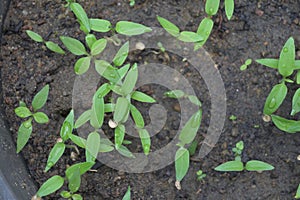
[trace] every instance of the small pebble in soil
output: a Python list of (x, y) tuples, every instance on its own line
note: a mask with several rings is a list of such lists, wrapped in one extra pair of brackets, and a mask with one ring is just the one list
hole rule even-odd
[(117, 123), (110, 119), (108, 123), (109, 127), (111, 128), (115, 128), (119, 125)]
[(264, 115), (262, 118), (264, 122), (270, 122), (271, 121), (271, 117), (268, 115)]
[(37, 196), (38, 195), (34, 195), (31, 200), (42, 200), (42, 198)]
[(76, 161), (77, 159), (77, 154), (76, 153), (72, 151), (70, 155), (70, 157), (72, 161)]
[(300, 161), (300, 155), (298, 155), (297, 158), (298, 161)]
[(137, 42), (135, 46), (136, 48), (136, 49), (140, 50), (144, 50), (145, 48), (145, 44), (141, 42)]

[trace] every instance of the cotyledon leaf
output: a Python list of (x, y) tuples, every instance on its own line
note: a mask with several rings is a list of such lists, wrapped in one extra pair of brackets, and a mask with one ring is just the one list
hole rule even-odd
[(286, 96), (287, 92), (287, 87), (283, 81), (282, 83), (275, 85), (272, 89), (267, 98), (264, 107), (264, 111), (263, 109), (264, 114), (269, 115), (275, 112), (280, 106), (284, 100)]

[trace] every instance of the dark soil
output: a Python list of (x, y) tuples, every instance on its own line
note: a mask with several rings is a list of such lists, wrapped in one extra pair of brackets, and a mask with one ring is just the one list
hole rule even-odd
[[(89, 172), (83, 176), (80, 192), (87, 199), (121, 199), (130, 184), (132, 190), (132, 199), (281, 199), (292, 199), (300, 182), (300, 162), (296, 159), (300, 152), (300, 137), (296, 134), (291, 135), (280, 131), (271, 123), (262, 122), (263, 105), (269, 91), (281, 79), (275, 70), (265, 68), (255, 63), (245, 71), (240, 71), (239, 67), (247, 58), (278, 57), (281, 47), (290, 35), (295, 37), (299, 60), (300, 46), (300, 2), (291, 0), (273, 1), (255, 1), (237, 0), (234, 16), (231, 21), (227, 21), (223, 8), (214, 19), (215, 23), (213, 32), (205, 47), (212, 57), (223, 78), (227, 95), (227, 119), (220, 139), (209, 155), (199, 162), (192, 161), (188, 175), (183, 179), (181, 192), (174, 187), (175, 171), (173, 165), (154, 172), (142, 174), (130, 174), (118, 171), (105, 166), (100, 166), (97, 173)], [(58, 41), (58, 36), (67, 35), (83, 40), (83, 35), (80, 31), (72, 13), (63, 5), (62, 1), (13, 1), (5, 23), (2, 45), (2, 69), (3, 91), (7, 117), (14, 139), (21, 121), (14, 114), (13, 110), (21, 99), (29, 105), (34, 94), (42, 88), (47, 82), (51, 88), (49, 99), (43, 111), (50, 115), (51, 122), (46, 125), (35, 125), (31, 139), (21, 153), (25, 158), (30, 174), (40, 186), (48, 177), (58, 174), (63, 176), (66, 166), (75, 163), (69, 158), (71, 150), (67, 150), (62, 159), (47, 173), (43, 173), (49, 152), (59, 136), (60, 126), (71, 108), (73, 83), (75, 76), (73, 68), (75, 57), (69, 54), (63, 56), (55, 54), (43, 48), (41, 44), (34, 43), (27, 37), (25, 30), (34, 30), (49, 40)], [(179, 25), (181, 29), (195, 31), (204, 14), (203, 1), (178, 1), (138, 0), (132, 9), (126, 0), (100, 1), (80, 2), (90, 17), (97, 17), (107, 19), (115, 23), (120, 20), (129, 20), (153, 27), (158, 25), (156, 14), (164, 17)], [(275, 171), (260, 173), (251, 172), (231, 173), (222, 173), (212, 170), (218, 165), (234, 158), (231, 150), (239, 140), (244, 140), (245, 146), (243, 161), (254, 159), (265, 161), (275, 166)], [(167, 108), (171, 115), (170, 122), (155, 140), (163, 144), (173, 137), (172, 133), (178, 126), (176, 108), (177, 101), (169, 101)], [(199, 84), (198, 95), (204, 105), (204, 118), (202, 127), (199, 133), (203, 138), (209, 122), (210, 99), (204, 84)], [(139, 62), (149, 59), (164, 62), (165, 55), (154, 55), (136, 52), (130, 58)], [(291, 108), (291, 97), (297, 87), (291, 85), (291, 90), (284, 104), (277, 113), (287, 116)], [(161, 88), (148, 86), (144, 90), (159, 98), (162, 96)], [(197, 181), (195, 173), (201, 168), (208, 176), (201, 182)], [(171, 59), (170, 63), (177, 67), (178, 58), (170, 54)], [(230, 114), (238, 117), (236, 121), (229, 121)], [(186, 75), (193, 83), (193, 71)], [(84, 157), (79, 156), (75, 162), (83, 161)], [(50, 199), (59, 199), (58, 195), (52, 195)]]

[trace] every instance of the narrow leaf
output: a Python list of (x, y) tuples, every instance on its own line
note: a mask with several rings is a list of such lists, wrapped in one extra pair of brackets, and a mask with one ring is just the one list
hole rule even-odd
[(216, 14), (219, 8), (220, 0), (206, 0), (205, 8), (205, 12), (210, 16), (212, 16)]
[(271, 68), (278, 69), (278, 64), (279, 60), (277, 59), (270, 59), (266, 58), (268, 59), (260, 59), (256, 60), (256, 62), (263, 65)]
[(104, 99), (105, 98), (97, 96), (97, 92), (93, 99), (93, 103), (92, 108), (90, 119), (91, 125), (96, 129), (101, 127), (103, 123), (104, 119)]
[(143, 149), (145, 155), (148, 155), (150, 151), (151, 141), (150, 136), (147, 130), (145, 129), (138, 129), (139, 134), (141, 141)]
[(144, 128), (144, 121), (143, 117), (140, 112), (134, 105), (130, 104), (130, 112), (132, 116), (134, 121), (137, 128)]
[(83, 163), (78, 163), (73, 165), (66, 169), (65, 173), (66, 175), (66, 177), (70, 177), (77, 169), (79, 169), (80, 175), (86, 174), (85, 173), (89, 170), (90, 170), (95, 163), (96, 162), (81, 162)]
[(26, 30), (27, 35), (33, 40), (37, 42), (43, 42), (43, 39), (39, 34), (29, 30)]
[(105, 113), (112, 112), (115, 110), (115, 104), (109, 103), (108, 103), (104, 105), (104, 111)]
[(117, 150), (120, 154), (126, 157), (131, 158), (135, 158), (135, 156), (127, 149), (129, 148), (127, 148), (123, 145), (121, 145)]
[(89, 53), (87, 53), (85, 48), (83, 44), (78, 40), (70, 37), (65, 36), (61, 36), (60, 38), (63, 43), (70, 52), (75, 55), (86, 55)]
[(113, 61), (114, 65), (118, 67), (122, 65), (123, 65), (123, 64), (125, 61), (128, 55), (129, 51), (129, 41), (127, 41), (127, 42), (123, 44), (121, 48), (119, 49), (117, 53), (113, 59)]
[(295, 197), (297, 199), (299, 199), (300, 197), (300, 185), (299, 183)]
[(142, 102), (151, 103), (155, 103), (156, 101), (155, 99), (148, 95), (142, 92), (136, 91), (134, 91), (131, 96), (132, 99)]
[(127, 99), (123, 97), (119, 97), (117, 100), (115, 108), (115, 110), (113, 118), (116, 123), (118, 123), (122, 121), (126, 116), (129, 111), (129, 103)]
[(91, 30), (98, 32), (107, 32), (111, 30), (111, 23), (109, 21), (101, 19), (95, 19), (91, 18), (90, 20)]
[(60, 130), (60, 137), (64, 140), (62, 141), (66, 141), (72, 133), (74, 124), (74, 112), (75, 111), (71, 110), (67, 117), (66, 117)]
[(199, 26), (197, 30), (197, 34), (203, 37), (203, 40), (196, 43), (195, 44), (194, 50), (197, 50), (205, 44), (210, 35), (213, 28), (214, 23), (212, 19), (208, 18), (204, 18), (199, 25)]
[(83, 57), (79, 59), (78, 59), (75, 64), (74, 69), (74, 70), (77, 75), (81, 75), (85, 73), (87, 70), (88, 72), (88, 70), (90, 66), (91, 58), (89, 57)]
[(177, 181), (181, 181), (187, 173), (189, 168), (189, 151), (187, 149), (180, 147), (176, 152), (175, 159), (175, 163), (176, 179)]
[(176, 98), (177, 99), (182, 97), (186, 94), (181, 90), (170, 90), (172, 91), (165, 92), (164, 95), (170, 98)]
[(54, 166), (63, 154), (65, 150), (65, 144), (62, 142), (58, 142), (60, 143), (56, 143), (50, 152), (44, 172), (46, 172), (53, 166)]
[(17, 143), (17, 153), (19, 153), (27, 143), (29, 139), (32, 132), (32, 125), (31, 123), (32, 119), (30, 119), (26, 121), (21, 124), (18, 130)]
[(88, 121), (90, 120), (91, 113), (91, 109), (88, 110), (82, 113), (76, 121), (75, 124), (74, 128), (76, 128), (76, 129), (80, 127)]
[(100, 146), (100, 136), (97, 132), (93, 132), (88, 135), (86, 146), (86, 161), (89, 162), (93, 162), (96, 158), (98, 154)]
[(230, 20), (233, 14), (234, 10), (234, 0), (225, 0), (225, 9), (226, 15), (228, 20)]
[(296, 76), (296, 83), (299, 84), (300, 84), (300, 70), (298, 70)]
[(141, 24), (136, 23), (127, 21), (121, 21), (117, 22), (115, 29), (119, 34), (127, 35), (128, 36), (139, 35), (147, 32), (151, 32), (152, 30), (152, 29)]
[(95, 44), (93, 43), (97, 41), (97, 40), (94, 34), (90, 34), (86, 35), (85, 39), (86, 43), (91, 50), (93, 44)]
[(34, 97), (33, 101), (32, 102), (32, 106), (34, 110), (35, 111), (43, 107), (45, 104), (47, 100), (49, 91), (49, 85), (45, 85)]
[(189, 95), (188, 98), (190, 102), (198, 106), (202, 106), (202, 104), (199, 99), (195, 96), (193, 95)]
[(287, 41), (283, 47), (281, 51), (279, 60), (278, 65), (278, 70), (280, 74), (284, 77), (290, 76), (293, 72), (295, 63), (295, 47), (294, 40), (291, 36)]
[(73, 142), (78, 146), (82, 148), (85, 148), (86, 146), (86, 141), (85, 139), (73, 134), (70, 134), (69, 137), (71, 140)]
[(82, 7), (79, 3), (71, 3), (70, 6), (71, 9), (79, 21), (81, 25), (82, 24), (89, 33), (91, 29), (90, 26), (90, 22), (88, 18), (86, 13)]
[(119, 148), (122, 144), (124, 139), (125, 133), (125, 126), (121, 124), (119, 125), (115, 128), (114, 135), (115, 145), (116, 149), (120, 149)]
[(226, 162), (216, 167), (216, 168), (213, 170), (226, 172), (231, 171), (242, 171), (244, 170), (244, 166), (242, 162), (240, 161), (230, 161)]
[(53, 193), (58, 190), (63, 186), (64, 180), (65, 179), (60, 176), (56, 175), (50, 178), (44, 183), (42, 185), (37, 192), (37, 196), (42, 197), (46, 196)]
[(273, 123), (274, 123), (277, 128), (285, 132), (289, 133), (293, 133), (300, 132), (300, 121), (290, 120), (284, 118), (276, 115), (271, 115)]
[(269, 115), (275, 112), (280, 106), (284, 100), (286, 96), (287, 92), (287, 87), (284, 82), (279, 84), (278, 84), (273, 87), (267, 98), (264, 107), (264, 111), (263, 109), (264, 114)]
[(298, 88), (295, 93), (292, 100), (292, 108), (291, 115), (293, 116), (300, 111), (300, 88)]
[(180, 33), (180, 30), (176, 25), (164, 18), (159, 16), (157, 16), (157, 19), (162, 27), (170, 34), (175, 37), (178, 37)]
[(273, 166), (267, 163), (261, 161), (255, 160), (251, 160), (246, 163), (245, 169), (249, 171), (262, 171), (273, 170), (274, 168)]
[(136, 62), (128, 72), (126, 76), (122, 86), (121, 85), (121, 89), (124, 95), (126, 95), (130, 94), (133, 90), (137, 81), (138, 77), (138, 70)]
[(105, 39), (100, 39), (96, 41), (95, 41), (92, 46), (91, 49), (91, 55), (95, 56), (96, 55), (100, 54), (105, 48), (107, 44), (107, 40)]
[(183, 146), (183, 145), (191, 143), (194, 139), (200, 126), (202, 117), (202, 110), (198, 110), (197, 112), (192, 115), (192, 116), (184, 126), (179, 135), (180, 144)]
[(45, 42), (46, 47), (50, 50), (56, 53), (63, 54), (65, 54), (64, 50), (57, 44), (51, 41), (46, 41), (48, 42)]
[(120, 79), (119, 73), (118, 73), (117, 69), (112, 66), (111, 64), (106, 61), (102, 60), (95, 60), (95, 68), (99, 75), (100, 75), (106, 79), (113, 83), (117, 83)]
[(186, 31), (182, 31), (178, 37), (178, 39), (184, 42), (197, 42), (202, 41), (205, 39), (202, 36), (194, 32)]
[(68, 176), (67, 175), (68, 183), (69, 181), (68, 187), (70, 191), (70, 192), (74, 193), (75, 192), (79, 189), (81, 181), (80, 170), (78, 167), (77, 169), (75, 169), (73, 173)]
[(123, 200), (131, 200), (131, 195), (130, 186), (128, 186), (127, 192), (125, 194), (122, 199)]
[(127, 64), (117, 70), (120, 77), (120, 81), (121, 80), (124, 78), (130, 67), (130, 64)]

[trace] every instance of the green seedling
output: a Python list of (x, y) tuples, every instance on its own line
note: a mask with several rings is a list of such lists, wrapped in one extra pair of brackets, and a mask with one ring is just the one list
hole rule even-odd
[(131, 190), (129, 185), (127, 191), (125, 194), (122, 199), (123, 200), (130, 200), (131, 198)]
[[(278, 116), (274, 114), (282, 104), (285, 99), (287, 95), (288, 90), (287, 83), (300, 83), (300, 60), (295, 60), (295, 47), (294, 40), (291, 36), (286, 42), (282, 49), (280, 53), (279, 59), (268, 58), (264, 59), (259, 59), (255, 61), (260, 64), (277, 70), (282, 77), (281, 83), (278, 84), (273, 87), (266, 100), (263, 111), (265, 115), (271, 116), (273, 122), (277, 128), (283, 131), (290, 133), (300, 132), (299, 121), (291, 120)], [(292, 103), (292, 107), (290, 115), (293, 116), (300, 111), (300, 106), (299, 102), (300, 98), (300, 89), (297, 89), (293, 96)], [(293, 73), (296, 70), (296, 76), (293, 80), (289, 78)]]
[[(193, 146), (193, 142), (195, 141), (196, 134), (200, 127), (202, 118), (202, 104), (198, 98), (196, 96), (192, 95), (188, 95), (183, 92), (184, 91), (178, 90), (174, 90), (163, 93), (167, 96), (167, 97), (172, 98), (188, 98), (190, 102), (198, 106), (198, 110), (194, 113), (186, 123), (180, 133), (178, 138), (179, 140), (178, 144), (179, 148), (176, 153), (175, 158), (175, 162), (176, 180), (175, 185), (178, 190), (180, 190), (181, 186), (180, 182), (185, 176), (189, 169), (190, 151), (193, 153), (197, 146)], [(184, 146), (192, 144), (190, 149), (188, 149)]]
[(39, 110), (44, 106), (47, 100), (49, 91), (49, 85), (46, 85), (35, 95), (31, 104), (31, 108), (26, 106), (25, 102), (20, 102), (20, 105), (14, 110), (16, 115), (21, 118), (25, 119), (27, 120), (23, 121), (18, 130), (17, 143), (17, 153), (19, 153), (27, 143), (31, 135), (33, 127), (32, 126), (32, 122), (33, 120), (38, 123), (41, 124), (48, 123), (49, 119), (47, 115), (43, 112), (37, 111)]
[(299, 199), (300, 197), (300, 184), (299, 184), (296, 192), (295, 199)]
[(217, 171), (227, 172), (231, 172), (235, 171), (238, 172), (246, 170), (249, 171), (259, 171), (257, 172), (272, 170), (275, 168), (273, 166), (267, 163), (257, 160), (252, 160), (248, 161), (244, 166), (244, 164), (241, 160), (241, 158), (242, 152), (244, 148), (244, 144), (243, 141), (241, 141), (237, 143), (235, 148), (233, 148), (233, 151), (235, 155), (235, 160), (226, 162), (213, 169)]
[(247, 59), (244, 64), (240, 66), (240, 70), (242, 71), (246, 70), (248, 66), (252, 63), (252, 59)]
[[(208, 16), (203, 19), (199, 25), (197, 30), (196, 32), (186, 31), (180, 31), (179, 27), (178, 27), (174, 24), (168, 20), (157, 15), (157, 19), (162, 27), (171, 35), (181, 41), (186, 42), (193, 42), (194, 44), (194, 49), (195, 51), (202, 47), (205, 43), (209, 37), (212, 31), (214, 24), (213, 20), (211, 19), (214, 14), (215, 16), (219, 8), (220, 2), (220, 0), (207, 0), (205, 4), (205, 11)], [(224, 5), (225, 3), (225, 10), (228, 20), (230, 20), (233, 14), (234, 10), (234, 0), (225, 0)]]
[(202, 170), (198, 170), (196, 173), (198, 182), (199, 181), (202, 181), (206, 176), (205, 172), (204, 174)]
[(165, 51), (165, 49), (162, 43), (160, 42), (158, 42), (157, 45), (161, 52), (164, 53)]
[(129, 0), (129, 4), (132, 8), (135, 4), (135, 0)]
[(229, 118), (229, 120), (234, 121), (238, 120), (236, 119), (238, 118), (234, 115), (231, 115)]

